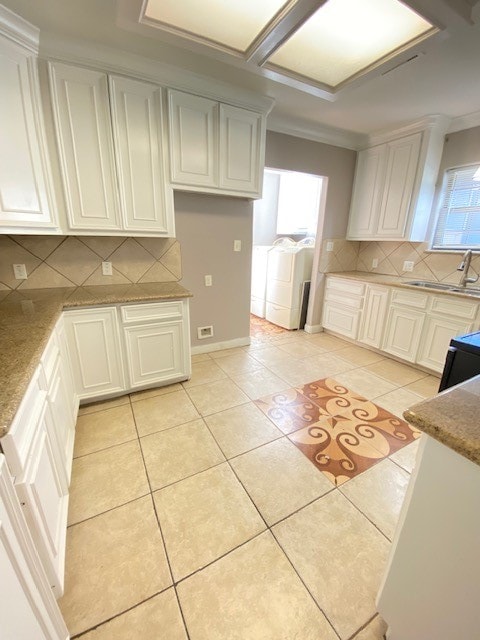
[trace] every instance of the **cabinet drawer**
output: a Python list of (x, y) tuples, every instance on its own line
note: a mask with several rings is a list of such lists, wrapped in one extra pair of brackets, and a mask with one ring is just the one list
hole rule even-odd
[(171, 302), (147, 303), (143, 304), (123, 306), (121, 308), (122, 321), (126, 324), (131, 323), (136, 323), (145, 321), (160, 320), (182, 317), (183, 313), (183, 305), (182, 301), (173, 301)]
[(327, 290), (325, 297), (325, 300), (358, 310), (362, 308), (363, 304), (363, 299), (361, 296), (353, 295), (347, 292), (341, 292), (336, 290)]
[(32, 448), (32, 444), (34, 440), (36, 426), (38, 422), (46, 401), (46, 392), (40, 387), (40, 380), (41, 368), (38, 367), (29, 385), (14, 419), (8, 432), (1, 440), (1, 445), (9, 466), (10, 471), (13, 477), (22, 473)]
[(327, 280), (327, 292), (332, 289), (339, 292), (345, 293), (349, 293), (355, 295), (363, 295), (365, 288), (365, 283), (359, 281), (355, 281), (337, 278), (333, 278), (329, 277)]
[(428, 302), (429, 298), (429, 294), (425, 293), (415, 292), (407, 290), (394, 288), (392, 292), (391, 303), (394, 304), (404, 305), (420, 309), (426, 309)]
[(431, 311), (435, 313), (473, 320), (476, 316), (478, 304), (472, 301), (464, 300), (451, 296), (439, 296), (437, 297), (433, 297), (431, 305)]
[(265, 316), (268, 321), (287, 329), (298, 329), (300, 317), (300, 308), (293, 309), (268, 302), (266, 304), (266, 311)]

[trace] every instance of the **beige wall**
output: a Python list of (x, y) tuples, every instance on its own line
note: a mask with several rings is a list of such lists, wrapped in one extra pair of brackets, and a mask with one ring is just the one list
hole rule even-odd
[(446, 169), (457, 166), (480, 163), (480, 126), (449, 134), (446, 136), (439, 173), (439, 181), (441, 181), (443, 173)]
[[(194, 294), (190, 304), (191, 316), (191, 342), (193, 347), (249, 337), (249, 323), (253, 202), (243, 199), (176, 192), (175, 197), (175, 209), (177, 236), (182, 248), (183, 275), (182, 284)], [(214, 338), (197, 340), (197, 327), (214, 325)], [(233, 240), (242, 240), (242, 252), (233, 252)], [(212, 275), (213, 287), (204, 287), (204, 275)]]

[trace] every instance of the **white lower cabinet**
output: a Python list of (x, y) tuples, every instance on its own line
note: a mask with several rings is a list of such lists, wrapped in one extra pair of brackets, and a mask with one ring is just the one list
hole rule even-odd
[(110, 396), (131, 390), (161, 384), (168, 384), (189, 378), (191, 373), (188, 299), (161, 302), (121, 305), (114, 307), (71, 310), (64, 312), (64, 322), (72, 364), (76, 392), (81, 401)]
[(36, 549), (23, 515), (4, 456), (0, 454), (0, 630), (1, 640), (66, 640), (69, 635), (49, 583), (37, 556)]
[(377, 348), (381, 348), (389, 297), (389, 288), (371, 285), (367, 285), (364, 310), (359, 335), (359, 341)]
[(410, 362), (415, 362), (425, 317), (425, 313), (412, 309), (397, 307), (391, 307), (388, 315), (383, 346), (383, 350)]
[(123, 362), (116, 307), (70, 310), (64, 312), (65, 328), (72, 365), (75, 388), (80, 399), (91, 399), (125, 390), (125, 379), (123, 369)]
[(383, 351), (405, 361), (418, 364), (438, 373), (442, 372), (450, 340), (454, 337), (480, 329), (480, 312), (478, 302), (458, 296), (433, 294), (427, 291), (373, 284), (328, 275), (323, 310), (323, 325), (325, 329)]

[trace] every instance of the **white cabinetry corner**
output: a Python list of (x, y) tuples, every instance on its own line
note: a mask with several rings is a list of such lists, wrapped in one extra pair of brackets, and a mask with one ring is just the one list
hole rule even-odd
[(174, 90), (169, 90), (170, 160), (172, 183), (179, 188), (210, 193), (217, 193), (245, 197), (260, 197), (263, 181), (266, 119), (264, 114), (247, 109), (231, 106), (198, 96)]
[(436, 180), (442, 152), (446, 123), (444, 117), (433, 117), (391, 133), (370, 137), (370, 147), (358, 153), (357, 164), (347, 236), (349, 240), (405, 240), (421, 242), (425, 240), (432, 207)]
[(49, 68), (52, 103), (65, 195), (68, 228), (78, 234), (174, 236), (173, 194), (166, 181), (168, 159), (163, 142), (165, 135), (162, 111), (161, 88), (156, 85), (114, 76), (109, 77), (104, 72), (51, 61)]
[(37, 556), (34, 543), (27, 526), (3, 455), (0, 455), (0, 611), (1, 638), (5, 640), (29, 639), (42, 640), (67, 640), (69, 635), (49, 583)]
[(359, 281), (352, 281), (331, 277), (327, 278), (322, 322), (323, 327), (352, 339), (357, 339), (362, 306), (363, 306), (363, 296), (365, 288), (365, 284)]
[(359, 334), (359, 341), (376, 348), (381, 348), (382, 344), (385, 322), (390, 292), (388, 288), (369, 284), (366, 287), (365, 302)]
[(0, 233), (57, 233), (58, 227), (52, 193), (49, 160), (46, 149), (44, 125), (40, 99), (37, 68), (38, 30), (30, 24), (0, 5), (0, 76), (2, 80), (0, 107), (0, 206)]

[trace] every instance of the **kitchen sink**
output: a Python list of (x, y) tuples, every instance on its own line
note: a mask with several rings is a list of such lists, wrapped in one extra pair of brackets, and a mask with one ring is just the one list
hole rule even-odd
[(425, 281), (412, 281), (404, 283), (406, 284), (423, 288), (445, 291), (456, 292), (462, 293), (466, 295), (472, 295), (470, 296), (480, 297), (480, 288), (467, 287), (463, 287), (456, 285), (445, 284)]

